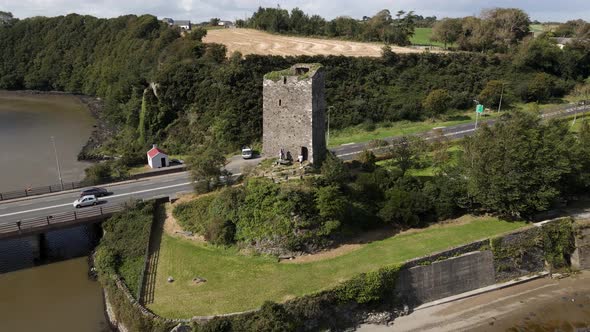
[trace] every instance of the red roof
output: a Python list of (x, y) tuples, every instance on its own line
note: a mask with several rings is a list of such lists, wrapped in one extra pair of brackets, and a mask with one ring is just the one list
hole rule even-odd
[(160, 153), (165, 154), (164, 152), (156, 147), (153, 148), (147, 152), (147, 154), (149, 158), (153, 158), (158, 154)]

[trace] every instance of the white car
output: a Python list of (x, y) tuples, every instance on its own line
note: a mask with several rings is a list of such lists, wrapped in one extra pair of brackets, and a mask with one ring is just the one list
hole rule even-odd
[(75, 201), (74, 201), (73, 205), (75, 208), (79, 208), (87, 206), (92, 206), (97, 205), (99, 201), (98, 200), (95, 195), (87, 195), (81, 197)]
[(242, 149), (242, 155), (243, 159), (251, 159), (253, 156), (253, 150), (248, 147), (246, 147)]

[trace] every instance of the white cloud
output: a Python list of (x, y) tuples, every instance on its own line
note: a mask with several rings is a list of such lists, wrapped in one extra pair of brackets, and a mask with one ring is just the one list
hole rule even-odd
[(149, 1), (129, 0), (0, 0), (0, 10), (13, 12), (19, 18), (34, 16), (54, 16), (72, 13), (87, 14), (102, 17), (111, 17), (128, 14), (152, 14), (160, 17), (164, 16), (201, 21), (214, 17), (225, 19), (243, 18), (250, 15), (259, 7), (273, 7), (279, 5), (284, 9), (300, 8), (309, 14), (318, 14), (329, 19), (343, 15), (355, 17), (370, 16), (382, 9), (388, 9), (394, 12), (398, 10), (413, 10), (418, 14), (426, 16), (455, 17), (478, 14), (482, 9), (497, 7), (514, 7), (521, 8), (528, 12), (533, 19), (559, 21), (578, 18), (588, 19), (590, 15), (590, 0), (564, 0), (559, 2), (548, 0), (401, 0), (394, 1), (388, 0), (269, 0), (153, 0)]

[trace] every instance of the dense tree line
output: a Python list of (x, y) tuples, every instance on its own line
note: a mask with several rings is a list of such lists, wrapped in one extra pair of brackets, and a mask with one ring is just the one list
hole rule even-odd
[(506, 52), (512, 48), (530, 34), (530, 26), (531, 22), (529, 16), (524, 11), (514, 8), (495, 8), (497, 9), (483, 10), (479, 17), (472, 16), (461, 18), (445, 18), (439, 21), (434, 25), (433, 30), (432, 40), (442, 42), (446, 45), (456, 43), (459, 50), (485, 52), (489, 51), (500, 52)]
[(576, 20), (571, 20), (559, 25), (555, 30), (547, 33), (549, 36), (570, 38), (589, 39), (590, 37), (590, 23), (580, 19)]
[(103, 97), (105, 104), (104, 118), (120, 127), (116, 137), (100, 148), (100, 154), (125, 156), (118, 162), (125, 165), (141, 162), (147, 147), (157, 142), (170, 152), (184, 154), (205, 144), (215, 143), (220, 151), (230, 151), (242, 145), (260, 140), (262, 127), (262, 82), (264, 73), (286, 68), (298, 62), (320, 62), (326, 69), (327, 103), (333, 107), (330, 120), (332, 128), (343, 128), (367, 121), (371, 123), (404, 120), (415, 120), (443, 116), (451, 110), (471, 108), (474, 97), (482, 97), (490, 107), (499, 101), (499, 94), (503, 94), (505, 101), (545, 101), (560, 97), (590, 74), (590, 44), (582, 42), (573, 43), (560, 50), (550, 38), (533, 39), (519, 45), (514, 54), (507, 56), (471, 53), (429, 54), (396, 54), (386, 47), (381, 58), (351, 58), (339, 56), (311, 56), (288, 57), (231, 54), (228, 58), (223, 45), (201, 43), (206, 30), (196, 30), (182, 38), (178, 30), (169, 27), (151, 16), (126, 16), (108, 20), (72, 14), (64, 17), (18, 20), (0, 29), (0, 89), (15, 89), (57, 90)]
[(237, 21), (237, 26), (252, 28), (277, 33), (284, 33), (308, 36), (322, 36), (363, 41), (381, 41), (389, 44), (410, 45), (410, 39), (414, 34), (415, 27), (432, 25), (437, 18), (417, 16), (412, 12), (398, 11), (393, 18), (391, 11), (384, 9), (371, 17), (365, 16), (360, 20), (349, 17), (341, 16), (329, 21), (317, 15), (309, 16), (297, 7), (290, 11), (279, 8), (260, 8), (249, 19)]

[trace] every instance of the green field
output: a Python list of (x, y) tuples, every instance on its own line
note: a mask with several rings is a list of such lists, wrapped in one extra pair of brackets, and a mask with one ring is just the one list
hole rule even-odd
[[(296, 264), (277, 263), (276, 258), (261, 256), (247, 256), (239, 254), (236, 249), (223, 249), (165, 235), (163, 236), (158, 264), (154, 302), (148, 305), (149, 309), (162, 316), (172, 318), (187, 318), (195, 316), (238, 312), (259, 307), (267, 300), (279, 302), (332, 287), (360, 273), (377, 270), (381, 267), (401, 263), (410, 259), (507, 232), (523, 227), (525, 223), (500, 221), (492, 218), (466, 218), (463, 222), (444, 226), (438, 225), (422, 230), (394, 236), (381, 241), (375, 241), (347, 254), (330, 259), (310, 263)], [(196, 277), (206, 278), (208, 282), (195, 286), (191, 280)], [(172, 284), (165, 281), (170, 275), (176, 280)]]
[[(435, 46), (444, 47), (444, 43), (436, 42), (430, 40), (430, 38), (432, 34), (432, 28), (417, 28), (416, 27), (414, 36), (412, 36), (411, 40), (410, 40), (413, 45), (430, 45)], [(450, 46), (452, 45), (447, 45)]]

